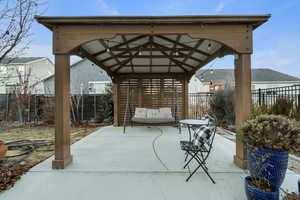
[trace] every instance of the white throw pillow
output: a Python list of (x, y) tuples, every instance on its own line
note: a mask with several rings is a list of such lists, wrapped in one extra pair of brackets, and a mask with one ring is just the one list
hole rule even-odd
[(163, 108), (161, 108), (159, 109), (160, 115), (159, 113), (160, 118), (167, 119), (172, 118), (172, 113), (171, 108), (167, 107)]
[(143, 108), (137, 108), (135, 109), (135, 113), (134, 117), (137, 118), (146, 118), (147, 113), (147, 109)]
[(150, 119), (155, 119), (159, 118), (159, 110), (157, 109), (147, 109), (147, 118)]

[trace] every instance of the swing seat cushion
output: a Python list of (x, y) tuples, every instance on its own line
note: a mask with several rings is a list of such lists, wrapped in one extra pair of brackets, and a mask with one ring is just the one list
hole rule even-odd
[(144, 123), (168, 123), (175, 122), (175, 120), (172, 116), (171, 108), (150, 109), (144, 108), (136, 108), (134, 117), (131, 119), (133, 122)]
[(170, 123), (175, 122), (175, 119), (173, 118), (165, 119), (159, 118), (155, 119), (141, 118), (137, 118), (133, 117), (132, 120), (133, 122), (140, 123), (148, 123), (153, 124), (158, 123), (156, 124), (163, 123)]
[(139, 118), (146, 118), (147, 112), (148, 111), (144, 108), (136, 108), (134, 117)]

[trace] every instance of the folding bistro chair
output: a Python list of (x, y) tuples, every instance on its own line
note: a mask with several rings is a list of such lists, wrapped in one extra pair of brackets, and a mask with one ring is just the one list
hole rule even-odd
[(210, 154), (215, 136), (216, 132), (216, 126), (215, 124), (211, 125), (207, 126), (203, 126), (199, 128), (199, 131), (195, 134), (193, 139), (192, 142), (184, 141), (180, 141), (181, 149), (186, 152), (189, 156), (191, 156), (189, 160), (187, 162), (184, 167), (185, 168), (189, 165), (192, 160), (195, 160), (198, 164), (198, 165), (191, 174), (190, 169), (189, 170), (190, 175), (189, 176), (186, 180), (187, 181), (195, 174), (197, 170), (201, 167), (208, 176), (213, 183), (215, 184), (215, 182), (209, 173), (206, 165), (206, 161)]

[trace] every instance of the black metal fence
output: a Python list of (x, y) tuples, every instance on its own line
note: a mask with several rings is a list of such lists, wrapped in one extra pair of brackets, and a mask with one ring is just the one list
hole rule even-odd
[[(92, 119), (97, 122), (101, 122), (111, 114), (106, 112), (113, 112), (112, 110), (113, 106), (107, 95), (103, 94), (98, 94), (96, 95), (72, 95), (70, 99), (71, 109), (70, 108), (72, 121), (83, 121)], [(23, 121), (27, 122), (40, 121), (46, 121), (52, 123), (54, 119), (54, 96), (48, 95), (32, 95), (27, 97), (26, 101), (21, 102), (23, 107), (24, 107), (22, 115)], [(20, 120), (19, 106), (20, 102), (15, 95), (11, 94), (0, 94), (0, 121), (11, 121)]]
[(292, 85), (294, 86), (277, 87), (273, 88), (263, 89), (253, 90), (252, 93), (252, 101), (253, 105), (265, 105), (269, 107), (270, 106), (274, 105), (278, 98), (285, 98), (293, 101), (294, 105), (297, 106), (300, 104), (300, 85)]
[(196, 119), (203, 115), (203, 114), (208, 112), (209, 108), (209, 104), (211, 97), (215, 94), (211, 93), (189, 93), (188, 100), (189, 98), (189, 118), (194, 119)]
[[(71, 104), (71, 119), (74, 121), (82, 121), (94, 119), (98, 121), (103, 121), (107, 116), (107, 107), (113, 108), (112, 102), (108, 102), (104, 95), (73, 95), (70, 100)], [(278, 98), (286, 98), (293, 101), (294, 106), (299, 108), (300, 102), (300, 85), (296, 85), (292, 86), (281, 87), (253, 90), (252, 93), (252, 101), (253, 105), (265, 105), (270, 107), (275, 103)], [(25, 114), (23, 112), (24, 120), (27, 121), (40, 121), (46, 118), (54, 119), (54, 97), (47, 95), (31, 95), (26, 105)], [(210, 101), (214, 94), (215, 93), (188, 93), (189, 109), (189, 118), (197, 119), (203, 114), (208, 112), (210, 108)], [(0, 120), (18, 120), (18, 102), (15, 95), (0, 94)]]

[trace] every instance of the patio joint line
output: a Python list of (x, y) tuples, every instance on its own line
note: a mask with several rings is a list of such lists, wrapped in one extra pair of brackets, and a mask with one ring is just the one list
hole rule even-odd
[(163, 135), (163, 130), (161, 128), (155, 127), (153, 127), (159, 130), (160, 132), (160, 134), (154, 138), (153, 143), (152, 141), (152, 146), (154, 153), (156, 157), (159, 161), (164, 167), (166, 170), (169, 170), (165, 163), (162, 161), (157, 152), (155, 146), (156, 141)]

